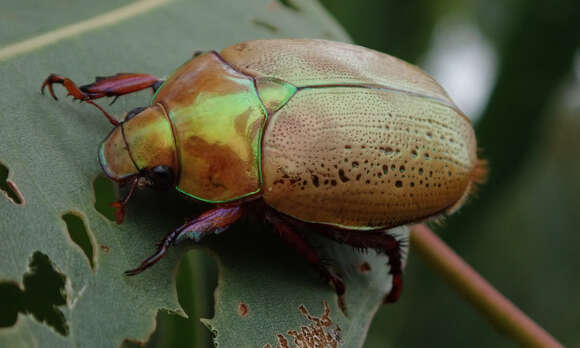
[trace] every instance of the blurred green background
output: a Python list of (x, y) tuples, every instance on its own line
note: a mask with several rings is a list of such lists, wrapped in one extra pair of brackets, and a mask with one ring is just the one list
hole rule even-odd
[[(419, 65), (439, 80), (459, 106), (474, 122), (482, 157), (488, 160), (491, 172), (487, 184), (481, 186), (475, 198), (456, 215), (433, 227), (441, 237), (487, 279), (533, 319), (550, 332), (566, 346), (580, 348), (580, 259), (578, 255), (580, 238), (580, 0), (541, 1), (537, 0), (475, 1), (380, 0), (348, 1), (322, 0), (323, 4), (348, 31), (355, 43), (382, 51)], [(517, 344), (504, 336), (480, 315), (411, 250), (402, 298), (395, 304), (381, 307), (369, 331), (366, 348), (383, 347), (467, 346), (474, 347), (511, 347)], [(192, 319), (185, 319), (161, 311), (158, 316), (158, 327), (148, 343), (148, 347), (210, 346), (209, 333), (198, 321), (199, 317), (211, 317), (217, 269), (214, 261), (202, 251), (196, 250), (183, 257), (178, 274), (178, 291), (181, 304)], [(138, 344), (126, 341), (127, 348)]]

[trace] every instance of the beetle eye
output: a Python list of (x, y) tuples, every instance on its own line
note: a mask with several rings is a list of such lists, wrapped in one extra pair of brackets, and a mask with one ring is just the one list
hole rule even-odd
[(124, 119), (124, 122), (128, 121), (147, 108), (148, 107), (137, 107), (128, 112)]
[(174, 186), (174, 175), (172, 170), (169, 166), (161, 165), (154, 167), (148, 171), (147, 176), (150, 180), (152, 188), (160, 190), (168, 190)]

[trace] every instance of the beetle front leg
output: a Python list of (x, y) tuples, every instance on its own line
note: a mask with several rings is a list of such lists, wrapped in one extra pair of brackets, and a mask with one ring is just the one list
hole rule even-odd
[(186, 223), (174, 231), (165, 236), (163, 240), (158, 245), (157, 251), (151, 256), (145, 260), (136, 268), (125, 272), (125, 275), (130, 276), (136, 275), (148, 268), (152, 266), (164, 256), (170, 246), (174, 246), (178, 244), (183, 240), (190, 239), (198, 243), (207, 236), (213, 234), (217, 234), (224, 231), (240, 218), (243, 214), (243, 210), (241, 206), (226, 206), (212, 209), (204, 213), (197, 218)]
[(89, 84), (78, 87), (71, 79), (55, 74), (51, 74), (46, 78), (41, 87), (41, 93), (44, 94), (44, 90), (47, 86), (51, 96), (56, 100), (58, 100), (54, 92), (53, 85), (60, 84), (64, 86), (73, 99), (83, 101), (93, 105), (101, 111), (115, 127), (120, 123), (110, 115), (99, 105), (92, 101), (103, 97), (115, 97), (112, 103), (120, 96), (140, 91), (144, 89), (151, 88), (154, 92), (160, 87), (164, 80), (148, 74), (120, 73), (116, 75), (107, 77), (97, 77), (94, 83)]
[(93, 99), (104, 97), (116, 97), (111, 104), (120, 96), (137, 92), (146, 89), (151, 88), (153, 92), (156, 92), (159, 87), (163, 84), (164, 80), (149, 74), (125, 73), (119, 73), (115, 75), (106, 77), (97, 77), (93, 83), (81, 86), (80, 90)]
[(396, 302), (401, 293), (403, 284), (402, 272), (403, 268), (403, 257), (401, 249), (409, 240), (398, 240), (393, 236), (388, 234), (387, 231), (365, 232), (343, 230), (339, 230), (330, 228), (324, 228), (319, 231), (337, 242), (350, 245), (356, 248), (360, 248), (364, 249), (369, 248), (375, 249), (377, 252), (386, 254), (388, 257), (388, 263), (390, 267), (389, 272), (393, 277), (391, 290), (384, 300), (385, 303), (389, 303)]

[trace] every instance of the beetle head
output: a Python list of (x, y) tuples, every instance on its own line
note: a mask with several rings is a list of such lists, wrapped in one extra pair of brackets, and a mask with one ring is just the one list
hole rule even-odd
[(178, 170), (175, 147), (175, 143), (169, 120), (162, 107), (158, 105), (145, 108), (137, 108), (128, 113), (125, 119), (120, 125), (113, 129), (109, 135), (102, 143), (99, 150), (99, 161), (106, 175), (113, 180), (123, 182), (139, 180), (139, 186), (147, 186), (158, 189), (168, 189), (175, 186)]

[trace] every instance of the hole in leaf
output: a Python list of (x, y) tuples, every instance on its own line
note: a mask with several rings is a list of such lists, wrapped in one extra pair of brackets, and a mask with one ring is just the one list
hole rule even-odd
[(112, 221), (116, 221), (115, 211), (110, 205), (111, 203), (116, 201), (116, 195), (115, 186), (113, 182), (107, 178), (103, 176), (99, 176), (93, 181), (93, 186), (95, 198), (95, 209), (104, 216), (108, 219)]
[(8, 179), (9, 171), (7, 167), (0, 163), (0, 190), (4, 191), (4, 193), (8, 199), (9, 199), (14, 203), (20, 205), (24, 204), (24, 199), (21, 194), (14, 182)]
[(65, 287), (66, 277), (55, 270), (52, 263), (47, 255), (37, 251), (33, 255), (32, 259), (29, 265), (29, 271), (23, 275), (23, 291), (17, 284), (10, 282), (0, 282), (0, 309), (0, 327), (9, 327), (16, 323), (18, 313), (28, 314), (32, 314), (37, 321), (43, 322), (55, 329), (57, 332), (64, 336), (68, 335), (69, 329), (64, 315), (57, 307), (66, 305), (66, 294)]
[(253, 19), (252, 22), (253, 24), (261, 27), (264, 28), (273, 33), (275, 33), (279, 31), (279, 28), (271, 24), (257, 19)]
[(120, 348), (130, 348), (145, 347), (149, 348), (170, 346), (167, 342), (167, 337), (174, 334), (174, 332), (179, 332), (179, 347), (212, 347), (211, 331), (207, 328), (208, 323), (200, 321), (199, 318), (210, 318), (214, 316), (213, 310), (214, 306), (214, 292), (217, 286), (218, 278), (217, 264), (214, 257), (200, 249), (188, 251), (181, 259), (176, 273), (176, 285), (179, 303), (190, 319), (162, 310), (158, 311), (156, 319), (157, 323), (156, 329), (144, 344), (140, 344), (131, 339), (126, 339)]
[(3, 309), (0, 312), (0, 327), (8, 327), (12, 326), (16, 323), (17, 319), (18, 312), (25, 312), (22, 309), (24, 305), (23, 300), (23, 293), (17, 284), (12, 283), (8, 282), (0, 283), (0, 307)]
[(84, 252), (88, 260), (90, 266), (94, 271), (94, 246), (93, 241), (82, 218), (76, 213), (71, 212), (61, 216), (66, 224), (69, 235), (72, 241), (76, 243)]
[(296, 12), (300, 11), (300, 8), (290, 0), (279, 0), (279, 1), (282, 5), (288, 9), (293, 10), (291, 11), (296, 11)]

